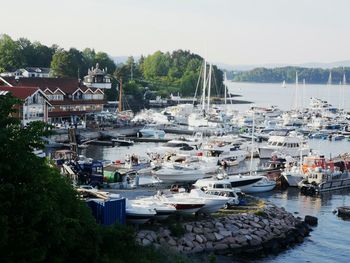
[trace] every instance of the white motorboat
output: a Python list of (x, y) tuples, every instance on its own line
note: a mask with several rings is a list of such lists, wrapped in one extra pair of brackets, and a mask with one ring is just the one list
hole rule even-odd
[(235, 188), (239, 188), (244, 192), (248, 192), (252, 189), (253, 185), (265, 177), (258, 175), (231, 175), (233, 176), (228, 176), (227, 180), (230, 182), (232, 187)]
[(211, 178), (206, 178), (208, 179), (203, 179), (197, 180), (195, 184), (193, 184), (194, 187), (203, 191), (208, 195), (212, 195), (228, 197), (229, 201), (225, 204), (225, 208), (226, 207), (233, 205), (238, 205), (240, 201), (240, 196), (242, 196), (241, 189), (237, 188), (232, 188), (230, 181), (225, 179)]
[(156, 211), (156, 215), (154, 217), (155, 219), (162, 220), (166, 219), (169, 216), (175, 212), (176, 212), (176, 208), (170, 205), (166, 204), (165, 204), (158, 199), (153, 197), (146, 197), (138, 198), (134, 200), (131, 200), (131, 201), (134, 207), (138, 207), (138, 206), (146, 208), (153, 209)]
[(175, 207), (178, 213), (187, 214), (191, 214), (195, 213), (205, 205), (205, 202), (196, 198), (190, 198), (192, 197), (177, 194), (173, 194), (167, 195), (158, 193), (155, 197), (156, 198), (157, 198), (165, 204), (173, 205), (171, 206)]
[(188, 197), (193, 198), (204, 201), (205, 205), (197, 211), (199, 212), (197, 213), (203, 213), (208, 214), (217, 212), (218, 210), (222, 208), (227, 204), (229, 203), (230, 199), (230, 198), (222, 196), (212, 195), (206, 194), (200, 190), (198, 189), (192, 189), (190, 193), (186, 195), (188, 195)]
[(46, 157), (46, 153), (41, 149), (36, 149), (32, 151), (37, 157), (44, 158)]
[(270, 180), (265, 176), (263, 176), (262, 179), (255, 183), (245, 190), (246, 193), (258, 193), (270, 191), (274, 189), (276, 185), (276, 181), (272, 180)]
[(154, 208), (143, 207), (134, 204), (128, 200), (127, 199), (126, 206), (126, 218), (128, 223), (135, 224), (143, 224), (150, 220), (152, 218), (157, 214)]
[(168, 153), (176, 153), (195, 154), (197, 151), (199, 142), (195, 141), (188, 140), (182, 139), (174, 139), (176, 140), (171, 140), (157, 148), (157, 152), (163, 153), (167, 152)]
[(205, 191), (211, 189), (232, 189), (232, 187), (230, 181), (225, 179), (211, 178), (207, 178), (205, 179), (200, 179), (196, 181), (193, 185), (196, 189), (199, 189)]
[(218, 189), (205, 190), (205, 194), (210, 195), (221, 196), (229, 198), (229, 200), (224, 206), (224, 208), (227, 208), (231, 206), (238, 205), (240, 202), (241, 197), (243, 197), (243, 194), (240, 189), (236, 188), (221, 188), (223, 189), (218, 188)]
[(117, 137), (119, 138), (112, 139), (112, 142), (116, 143), (120, 146), (130, 146), (134, 145), (134, 141), (131, 140), (124, 137)]
[(230, 164), (234, 165), (238, 164), (246, 159), (248, 152), (244, 150), (240, 150), (236, 147), (231, 145), (219, 146), (209, 145), (205, 145), (197, 154), (200, 159), (208, 163), (213, 163), (220, 164), (225, 162), (230, 162)]
[(267, 145), (261, 146), (259, 148), (259, 158), (271, 158), (274, 153), (277, 153), (281, 155), (295, 157), (299, 157), (301, 153), (302, 156), (307, 155), (310, 151), (309, 146), (304, 142), (303, 138), (293, 135), (287, 136), (271, 136), (268, 141)]
[(143, 137), (150, 137), (159, 138), (163, 138), (165, 137), (165, 133), (164, 130), (158, 129), (156, 125), (152, 124), (148, 124), (143, 128), (139, 130)]
[(171, 183), (178, 182), (176, 183), (185, 182), (193, 182), (197, 180), (202, 178), (209, 177), (215, 172), (217, 168), (212, 166), (201, 166), (189, 164), (178, 164), (172, 163), (164, 166), (160, 169), (156, 171), (152, 171), (152, 174), (157, 177), (165, 183)]

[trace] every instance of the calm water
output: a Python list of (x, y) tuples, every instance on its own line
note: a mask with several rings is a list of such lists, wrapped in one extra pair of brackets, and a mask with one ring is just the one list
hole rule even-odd
[[(300, 195), (298, 189), (289, 189), (286, 191), (275, 191), (263, 194), (259, 194), (260, 197), (271, 201), (277, 205), (285, 207), (287, 211), (294, 213), (302, 218), (306, 215), (313, 215), (319, 217), (319, 224), (305, 241), (304, 243), (293, 248), (285, 251), (278, 255), (256, 260), (250, 262), (350, 262), (350, 221), (346, 221), (336, 216), (332, 212), (337, 206), (350, 205), (350, 191), (345, 191), (329, 194), (324, 194), (318, 197), (307, 197)], [(247, 100), (254, 101), (254, 105), (261, 106), (276, 105), (283, 109), (290, 109), (295, 103), (295, 86), (291, 84), (287, 85), (287, 88), (282, 88), (280, 84), (231, 83), (229, 89), (231, 93), (242, 95), (242, 99)], [(350, 85), (343, 88), (336, 85), (329, 88), (325, 85), (307, 85), (304, 89), (301, 83), (299, 93), (299, 104), (307, 105), (309, 98), (313, 96), (328, 100), (335, 106), (344, 104), (344, 108), (350, 110), (350, 102), (341, 98), (350, 98)], [(158, 144), (152, 143), (140, 143), (131, 148), (125, 147), (101, 147), (91, 146), (82, 153), (89, 157), (101, 159), (101, 158), (113, 160), (124, 160), (126, 154), (134, 153), (142, 156), (146, 156), (146, 152), (153, 150)], [(341, 153), (350, 152), (350, 142), (346, 141), (341, 141), (333, 142), (318, 140), (310, 140), (310, 146), (314, 149), (319, 151), (327, 156), (334, 156)], [(247, 262), (249, 261), (242, 259), (221, 258), (220, 261), (225, 262)], [(241, 111), (248, 109), (252, 105), (229, 105)]]
[[(286, 111), (296, 106), (296, 97), (299, 107), (308, 105), (310, 97), (316, 97), (330, 102), (333, 106), (345, 108), (345, 109), (350, 110), (350, 104), (348, 99), (350, 98), (350, 85), (341, 86), (339, 85), (307, 85), (299, 84), (296, 92), (295, 84), (287, 84), (286, 88), (282, 88), (280, 84), (273, 83), (275, 84), (266, 83), (262, 84), (254, 83), (245, 83), (229, 82), (228, 87), (229, 93), (241, 95), (243, 99), (254, 102), (254, 105), (261, 106), (275, 105)], [(235, 105), (235, 108), (242, 110), (248, 109), (251, 105)]]

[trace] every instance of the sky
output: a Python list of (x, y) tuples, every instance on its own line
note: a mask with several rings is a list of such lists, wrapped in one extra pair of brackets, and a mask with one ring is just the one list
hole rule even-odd
[(8, 34), (13, 38), (25, 37), (32, 41), (36, 40), (47, 45), (57, 44), (66, 49), (73, 47), (80, 49), (87, 47), (106, 52), (112, 56), (147, 55), (159, 50), (164, 52), (179, 49), (189, 50), (204, 57), (208, 60), (232, 65), (243, 64), (264, 64), (268, 63), (295, 64), (310, 62), (331, 62), (350, 59), (350, 37), (349, 33), (350, 18), (348, 14), (350, 7), (350, 0), (62, 0), (58, 1), (50, 0), (0, 0), (0, 33)]

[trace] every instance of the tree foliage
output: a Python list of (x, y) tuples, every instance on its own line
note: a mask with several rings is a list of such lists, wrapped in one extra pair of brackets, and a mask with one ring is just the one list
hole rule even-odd
[(7, 70), (13, 70), (17, 68), (22, 66), (24, 62), (24, 57), (22, 53), (21, 54), (21, 49), (20, 45), (13, 40), (7, 35), (4, 34), (0, 36), (0, 69), (1, 67), (4, 71)]
[[(137, 82), (141, 78), (147, 85), (149, 87), (160, 95), (168, 95), (171, 93), (179, 93), (184, 96), (193, 96), (195, 92), (196, 87), (203, 65), (203, 58), (196, 54), (183, 50), (177, 50), (171, 53), (165, 53), (158, 51), (146, 57), (142, 57), (133, 67), (134, 70), (133, 75)], [(221, 95), (223, 90), (223, 73), (214, 65), (212, 82), (215, 89), (212, 94), (216, 94)], [(130, 76), (130, 66), (121, 67), (116, 71), (116, 75)], [(126, 65), (130, 64), (128, 61)]]
[(21, 127), (19, 120), (11, 117), (14, 105), (20, 102), (9, 95), (2, 95), (0, 99), (0, 152), (1, 156), (0, 163), (0, 262), (165, 262), (164, 258), (150, 248), (144, 249), (135, 243), (133, 230), (128, 227), (117, 225), (110, 227), (104, 227), (97, 225), (89, 210), (85, 204), (77, 198), (77, 194), (67, 180), (60, 175), (57, 169), (52, 167), (45, 159), (35, 156), (31, 151), (44, 146), (41, 138), (49, 133), (45, 124), (41, 122), (32, 122), (25, 127)]
[[(1, 35), (0, 40), (0, 71), (9, 71), (28, 66), (41, 67), (46, 67), (50, 66), (54, 77), (69, 77), (82, 79), (87, 73), (89, 68), (95, 67), (98, 62), (100, 69), (106, 69), (109, 74), (114, 76), (118, 80), (123, 79), (123, 87), (125, 95), (129, 96), (131, 101), (143, 100), (146, 89), (149, 92), (157, 95), (168, 96), (172, 93), (179, 93), (183, 96), (193, 96), (195, 92), (197, 84), (203, 65), (203, 58), (198, 55), (185, 50), (178, 50), (164, 53), (159, 51), (145, 57), (143, 55), (137, 62), (133, 57), (129, 57), (125, 64), (115, 65), (114, 61), (104, 52), (95, 52), (95, 50), (90, 48), (86, 48), (81, 51), (75, 48), (65, 50), (55, 45), (48, 47), (38, 42), (32, 42), (25, 38), (21, 38), (17, 40), (13, 40), (7, 35)], [(212, 92), (213, 96), (223, 94), (223, 72), (213, 65)], [(117, 81), (112, 79), (112, 90), (106, 90), (107, 100), (113, 100), (117, 99)], [(138, 101), (136, 109), (144, 104)]]
[(2, 68), (2, 71), (11, 71), (19, 68), (28, 67), (49, 67), (52, 59), (52, 57), (56, 50), (57, 46), (48, 47), (37, 42), (31, 42), (25, 38), (21, 38), (16, 41), (7, 35), (0, 35), (0, 68)]

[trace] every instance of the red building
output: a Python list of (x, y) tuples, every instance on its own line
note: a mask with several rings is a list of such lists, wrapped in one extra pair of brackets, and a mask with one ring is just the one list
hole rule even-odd
[(49, 123), (60, 123), (66, 121), (72, 123), (84, 118), (87, 113), (99, 112), (103, 110), (103, 106), (105, 103), (103, 90), (98, 88), (89, 88), (82, 84), (79, 80), (72, 78), (26, 78), (4, 77), (0, 77), (0, 86), (13, 86), (11, 87), (23, 86), (38, 87), (46, 96), (53, 107), (49, 107), (48, 118)]

